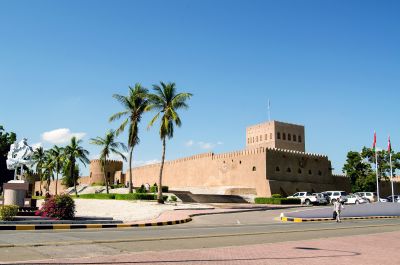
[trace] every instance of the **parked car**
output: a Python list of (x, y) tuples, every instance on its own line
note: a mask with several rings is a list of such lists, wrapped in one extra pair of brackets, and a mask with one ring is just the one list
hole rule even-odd
[(328, 204), (328, 201), (326, 197), (323, 193), (313, 193), (312, 195), (316, 196), (317, 198), (317, 204), (324, 205)]
[(340, 201), (341, 202), (343, 203), (346, 202), (347, 198), (347, 193), (344, 191), (326, 191), (322, 193), (324, 193), (328, 195), (329, 197), (329, 203), (333, 204), (335, 202), (341, 198)]
[(384, 198), (379, 198), (379, 202), (389, 202), (388, 199)]
[(347, 197), (347, 201), (344, 203), (349, 204), (356, 204), (369, 203), (369, 201), (365, 198), (359, 196), (355, 194), (349, 194)]
[(311, 194), (310, 192), (298, 192), (296, 193), (291, 196), (286, 197), (289, 198), (296, 198), (301, 200), (301, 204), (309, 205), (313, 204), (317, 204), (318, 202), (318, 200), (316, 196)]
[[(393, 195), (394, 200), (396, 202), (400, 202), (399, 199), (400, 201), (400, 195)], [(389, 196), (385, 198), (390, 202), (394, 201), (392, 200), (392, 195)]]
[(369, 200), (369, 202), (376, 202), (377, 200), (377, 196), (376, 192), (359, 192), (355, 193), (355, 194), (361, 197), (363, 197)]

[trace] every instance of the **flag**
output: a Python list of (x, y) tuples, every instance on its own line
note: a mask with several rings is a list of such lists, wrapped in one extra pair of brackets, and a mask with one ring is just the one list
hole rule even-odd
[(388, 138), (388, 153), (392, 152), (391, 151), (391, 146), (390, 135)]
[(374, 135), (373, 146), (373, 150), (375, 150), (376, 144), (376, 133), (374, 130)]

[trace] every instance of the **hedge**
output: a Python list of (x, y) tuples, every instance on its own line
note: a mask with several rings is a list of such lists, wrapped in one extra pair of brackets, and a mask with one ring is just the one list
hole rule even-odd
[[(156, 194), (142, 193), (133, 193), (131, 194), (117, 194), (115, 195), (115, 199), (120, 200), (157, 200), (157, 196)], [(166, 201), (168, 197), (169, 196), (163, 196), (163, 200)]]
[(43, 217), (47, 217), (59, 220), (70, 220), (74, 219), (75, 215), (75, 203), (72, 197), (66, 194), (52, 196), (46, 199), (42, 205), (41, 209), (36, 211), (34, 215), (39, 215)]
[(71, 197), (82, 199), (115, 199), (116, 194), (108, 194), (102, 193), (98, 193), (96, 194), (83, 194), (79, 195), (79, 197), (73, 196)]
[(17, 214), (18, 212), (19, 207), (15, 205), (3, 205), (5, 206), (0, 206), (0, 220), (7, 221), (12, 221)]
[(300, 199), (292, 198), (270, 198), (262, 197), (258, 197), (256, 198), (255, 199), (255, 203), (258, 204), (277, 204), (281, 205), (294, 204), (301, 204), (301, 200)]

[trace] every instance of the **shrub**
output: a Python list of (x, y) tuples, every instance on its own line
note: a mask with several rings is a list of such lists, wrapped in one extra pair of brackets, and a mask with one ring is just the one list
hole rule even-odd
[(92, 186), (103, 186), (106, 184), (103, 182), (95, 182), (90, 185)]
[(113, 184), (109, 186), (113, 189), (121, 188), (125, 188), (125, 185), (123, 184)]
[[(133, 193), (131, 194), (117, 194), (115, 195), (115, 199), (120, 200), (157, 200), (157, 195), (153, 194), (145, 193)], [(167, 200), (168, 196), (163, 196), (163, 200)]]
[(139, 188), (135, 189), (136, 193), (146, 193), (146, 189), (144, 185), (142, 184)]
[(173, 195), (170, 197), (170, 201), (176, 202), (177, 201), (177, 197)]
[(75, 215), (75, 205), (74, 201), (71, 196), (64, 194), (62, 195), (57, 195), (49, 198), (42, 204), (42, 208), (36, 212), (36, 215), (41, 215), (39, 216), (63, 220), (67, 220), (74, 219)]
[(19, 207), (15, 205), (3, 205), (5, 206), (0, 206), (0, 220), (7, 221), (12, 221), (17, 214), (18, 212)]
[[(158, 191), (158, 186), (156, 185), (152, 185), (154, 186), (150, 187), (150, 192), (155, 193), (159, 192)], [(169, 191), (169, 187), (167, 186), (162, 186), (162, 192), (167, 192)]]
[(79, 198), (86, 199), (115, 199), (115, 194), (109, 194), (98, 193), (94, 194), (85, 194), (79, 195)]
[(272, 194), (272, 196), (270, 197), (275, 198), (282, 198), (282, 195), (280, 194)]
[(270, 198), (262, 197), (258, 197), (256, 198), (255, 199), (255, 203), (258, 204), (277, 204), (281, 205), (294, 204), (301, 204), (301, 200), (300, 199), (292, 198)]

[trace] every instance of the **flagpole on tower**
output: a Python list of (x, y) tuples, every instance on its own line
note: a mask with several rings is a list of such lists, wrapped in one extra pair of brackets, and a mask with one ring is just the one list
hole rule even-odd
[(390, 136), (389, 134), (388, 141), (388, 149), (390, 161), (389, 160), (390, 166), (391, 182), (392, 199), (393, 204), (395, 202), (394, 197), (394, 193), (393, 176), (392, 162), (391, 145)]
[(373, 148), (375, 152), (376, 175), (376, 181), (377, 191), (378, 203), (380, 200), (379, 186), (378, 175), (378, 158), (376, 146), (376, 132), (374, 132), (374, 137)]
[(269, 98), (268, 101), (268, 121), (271, 121), (271, 110), (270, 112), (271, 106)]

